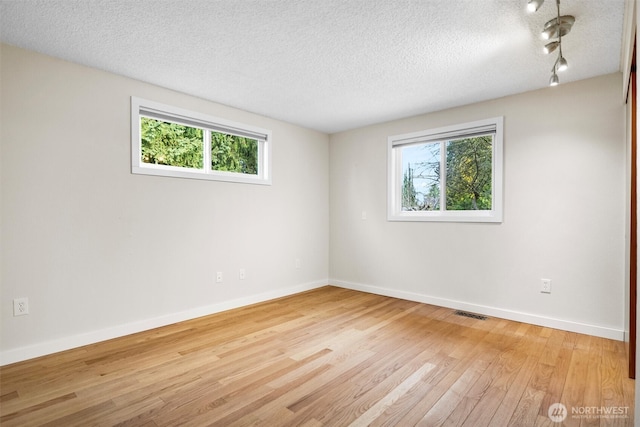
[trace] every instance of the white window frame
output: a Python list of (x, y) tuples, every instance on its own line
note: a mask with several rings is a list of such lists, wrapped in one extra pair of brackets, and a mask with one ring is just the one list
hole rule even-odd
[[(136, 97), (131, 97), (131, 137), (132, 173), (138, 174), (231, 182), (267, 185), (272, 184), (271, 161), (272, 136), (269, 130), (187, 110)], [(141, 149), (140, 117), (146, 117), (203, 129), (203, 156), (204, 162), (203, 169), (197, 169), (144, 163), (141, 159)], [(223, 133), (250, 138), (258, 141), (258, 174), (253, 174), (211, 170), (211, 142), (210, 131)]]
[[(503, 116), (456, 125), (392, 136), (388, 137), (388, 221), (429, 221), (452, 222), (488, 222), (501, 223), (503, 218), (503, 125)], [(402, 147), (430, 142), (434, 143), (474, 136), (488, 133), (494, 133), (492, 148), (492, 210), (455, 210), (450, 211), (444, 210), (444, 203), (440, 202), (441, 210), (437, 211), (402, 211), (402, 186), (403, 174)], [(441, 183), (441, 200), (446, 198), (446, 184), (444, 178)], [(441, 168), (445, 176), (446, 154), (442, 153)]]

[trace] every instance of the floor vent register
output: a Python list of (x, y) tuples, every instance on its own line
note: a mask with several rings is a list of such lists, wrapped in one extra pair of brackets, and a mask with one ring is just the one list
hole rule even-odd
[(486, 316), (459, 310), (454, 312), (455, 315), (471, 318), (479, 320), (487, 320), (487, 316)]

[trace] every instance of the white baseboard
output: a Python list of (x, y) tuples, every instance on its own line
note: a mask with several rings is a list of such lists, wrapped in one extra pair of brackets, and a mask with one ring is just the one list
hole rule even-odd
[(434, 297), (428, 295), (332, 279), (308, 283), (214, 304), (176, 313), (81, 334), (0, 352), (0, 366), (18, 362), (136, 333), (188, 320), (282, 297), (291, 295), (325, 286), (329, 283), (335, 286), (365, 292), (445, 307), (547, 327), (622, 341), (625, 339), (625, 331), (593, 325), (552, 318), (493, 307)]
[(201, 307), (144, 320), (130, 323), (41, 343), (0, 352), (0, 366), (18, 362), (71, 349), (160, 327), (188, 320), (278, 298), (295, 294), (328, 285), (328, 280), (323, 280), (281, 289)]
[(452, 300), (416, 293), (380, 287), (349, 282), (335, 279), (331, 279), (330, 284), (344, 288), (392, 297), (423, 303), (481, 314), (541, 326), (622, 341), (626, 338), (623, 329), (615, 329), (594, 325), (547, 317), (505, 309), (468, 303), (461, 301)]

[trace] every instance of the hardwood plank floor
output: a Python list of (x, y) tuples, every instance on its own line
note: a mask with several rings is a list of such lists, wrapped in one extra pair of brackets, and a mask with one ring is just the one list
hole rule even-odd
[(332, 287), (325, 288), (197, 319), (0, 368), (0, 425), (5, 426), (253, 426), (529, 426), (553, 426), (547, 412), (553, 403), (563, 403), (568, 410), (562, 426), (633, 426), (634, 381), (627, 378), (625, 343), (494, 318), (482, 320), (454, 315), (455, 310)]

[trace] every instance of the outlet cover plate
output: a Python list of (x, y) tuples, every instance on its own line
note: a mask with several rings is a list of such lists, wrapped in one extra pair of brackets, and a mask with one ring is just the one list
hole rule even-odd
[(18, 316), (27, 315), (29, 314), (29, 309), (28, 298), (24, 297), (20, 298), (17, 298), (13, 300), (13, 308), (14, 316)]
[(545, 293), (550, 294), (551, 292), (551, 279), (541, 279), (541, 293)]

